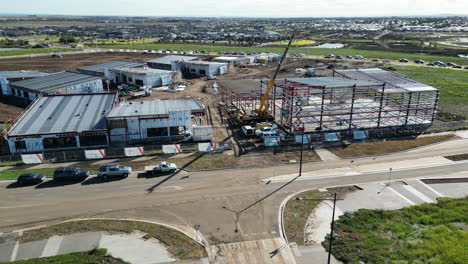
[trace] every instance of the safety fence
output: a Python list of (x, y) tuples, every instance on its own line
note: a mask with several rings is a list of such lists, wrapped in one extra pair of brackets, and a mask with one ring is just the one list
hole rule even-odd
[(162, 145), (155, 145), (139, 146), (116, 148), (88, 149), (53, 151), (48, 151), (40, 153), (29, 153), (0, 156), (0, 162), (5, 165), (18, 163), (31, 164), (62, 162), (79, 161), (105, 159), (109, 159), (144, 156), (199, 152), (213, 152), (226, 150), (231, 148), (230, 143), (205, 142), (201, 143), (172, 144)]

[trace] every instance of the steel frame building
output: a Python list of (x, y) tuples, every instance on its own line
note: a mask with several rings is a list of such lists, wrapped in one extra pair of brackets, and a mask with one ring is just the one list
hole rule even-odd
[[(437, 89), (390, 72), (379, 69), (364, 69), (362, 70), (344, 70), (334, 72), (333, 77), (294, 78), (277, 81), (269, 98), (269, 112), (275, 117), (275, 121), (289, 132), (303, 130), (307, 133), (318, 133), (339, 132), (341, 136), (352, 135), (354, 131), (366, 131), (366, 135), (383, 137), (395, 135), (417, 134), (432, 124), (436, 115), (439, 93)], [(222, 100), (226, 106), (232, 106), (242, 112), (249, 114), (259, 103), (267, 82), (265, 80), (258, 90), (248, 92), (222, 91)]]

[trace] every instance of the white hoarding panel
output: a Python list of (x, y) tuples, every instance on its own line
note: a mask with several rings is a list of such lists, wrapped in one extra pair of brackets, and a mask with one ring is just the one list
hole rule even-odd
[(216, 150), (218, 147), (218, 143), (213, 142), (209, 142), (207, 143), (198, 143), (198, 150), (200, 151), (207, 152)]
[(178, 153), (182, 152), (181, 148), (179, 144), (174, 144), (170, 145), (163, 145), (162, 147), (163, 153)]
[(265, 136), (264, 141), (265, 146), (279, 146), (281, 141), (281, 137), (266, 137)]
[(144, 155), (144, 151), (143, 147), (132, 147), (130, 148), (125, 148), (125, 156), (129, 157), (138, 156), (142, 156)]
[(104, 159), (106, 157), (104, 149), (98, 149), (96, 150), (85, 150), (85, 155), (86, 159)]
[(43, 155), (38, 153), (39, 154), (23, 154), (21, 155), (23, 163), (28, 164), (35, 164), (44, 163)]

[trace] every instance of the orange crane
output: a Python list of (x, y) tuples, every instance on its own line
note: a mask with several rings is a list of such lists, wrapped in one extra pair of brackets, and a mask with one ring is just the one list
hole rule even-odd
[(261, 100), (258, 108), (254, 110), (251, 116), (247, 115), (241, 115), (241, 121), (247, 121), (257, 122), (268, 121), (274, 119), (268, 112), (267, 102), (272, 89), (275, 83), (276, 79), (281, 67), (290, 47), (296, 33), (293, 33), (283, 54), (279, 62), (275, 72), (273, 76), (269, 79), (268, 86)]

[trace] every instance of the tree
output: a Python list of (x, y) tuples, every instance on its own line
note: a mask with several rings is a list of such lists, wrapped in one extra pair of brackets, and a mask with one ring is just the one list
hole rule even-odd
[(76, 39), (74, 37), (70, 36), (61, 36), (59, 40), (60, 43), (75, 43), (76, 41)]

